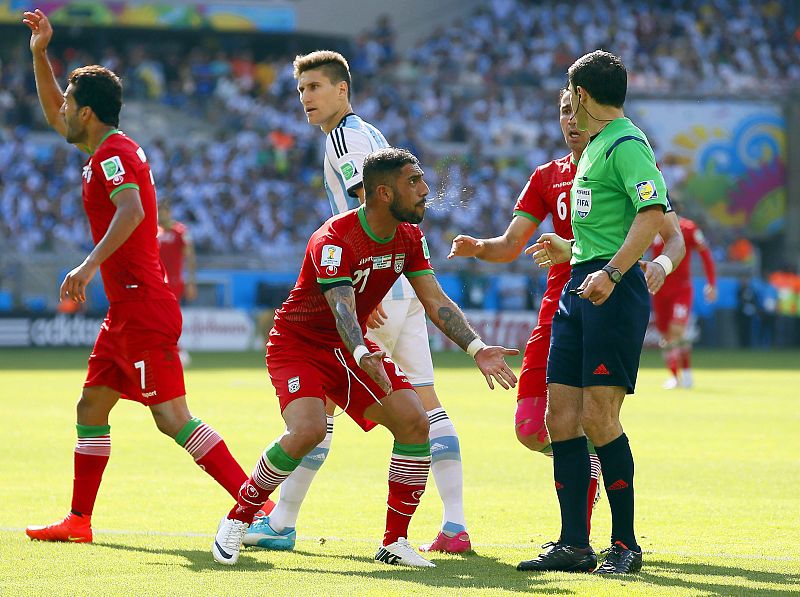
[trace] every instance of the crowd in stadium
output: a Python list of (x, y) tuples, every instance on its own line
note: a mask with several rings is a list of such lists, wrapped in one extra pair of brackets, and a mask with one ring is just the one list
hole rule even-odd
[[(438, 30), (407, 53), (396, 50), (392, 21), (386, 17), (354, 41), (349, 58), (354, 77), (353, 106), (365, 119), (376, 124), (393, 144), (408, 147), (422, 156), (435, 197), (424, 224), (434, 252), (443, 255), (453, 235), (464, 231), (485, 236), (500, 233), (508, 222), (513, 201), (533, 167), (566, 152), (556, 118), (557, 88), (563, 84), (566, 67), (587, 48), (608, 47), (621, 55), (630, 68), (630, 92), (763, 92), (767, 84), (777, 90), (800, 81), (800, 31), (785, 0), (753, 4), (732, 0), (545, 3), (516, 0), (494, 0), (468, 17)], [(175, 131), (165, 131), (161, 139), (147, 145), (161, 197), (171, 201), (175, 216), (190, 224), (200, 253), (250, 252), (267, 255), (273, 247), (305, 242), (309, 234), (329, 213), (320, 179), (323, 135), (306, 123), (298, 101), (289, 56), (254, 57), (251, 52), (176, 48), (167, 53), (152, 44), (88, 49), (67, 48), (51, 57), (62, 80), (73, 67), (97, 61), (122, 75), (127, 101), (154, 100), (206, 121), (214, 132), (214, 142), (200, 146)], [(84, 157), (78, 151), (31, 139), (30, 130), (45, 129), (38, 110), (25, 46), (3, 62), (0, 96), (2, 126), (0, 137), (0, 237), (13, 237), (21, 251), (54, 249), (62, 244), (86, 247), (90, 242), (76, 184)], [(672, 187), (680, 185), (680, 169), (665, 173)]]

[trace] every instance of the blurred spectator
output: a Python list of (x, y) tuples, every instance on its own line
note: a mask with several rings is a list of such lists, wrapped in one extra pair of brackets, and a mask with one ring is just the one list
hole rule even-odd
[[(646, 0), (566, 3), (553, 1), (490, 0), (468, 16), (441, 27), (406, 52), (397, 51), (395, 25), (387, 15), (356, 39), (348, 55), (354, 77), (354, 105), (362, 117), (376, 124), (394, 144), (411, 148), (428, 165), (433, 201), (424, 226), (434, 255), (446, 255), (452, 236), (460, 232), (489, 237), (502, 231), (517, 194), (533, 167), (565, 152), (557, 123), (541, 115), (555, 111), (556, 90), (564, 84), (566, 67), (588, 48), (607, 47), (620, 54), (630, 69), (629, 90), (658, 96), (664, 92), (725, 93), (783, 91), (800, 82), (800, 43), (796, 11), (789, 0), (753, 3), (736, 0)], [(267, 57), (249, 49), (226, 50), (224, 45), (192, 44), (165, 35), (164, 40), (131, 44), (121, 40), (111, 48), (100, 36), (94, 47), (53, 49), (50, 57), (60, 81), (76, 66), (99, 61), (123, 76), (127, 101), (154, 100), (181, 110), (217, 131), (214, 144), (197, 144), (177, 131), (161, 130), (164, 141), (150, 145), (150, 161), (161, 192), (173, 198), (174, 214), (193, 227), (198, 253), (243, 253), (268, 256), (277, 248), (304, 244), (310, 232), (328, 215), (318, 173), (323, 151), (316, 131), (308, 126), (298, 103), (289, 54)], [(52, 250), (63, 244), (83, 248), (91, 242), (76, 188), (84, 156), (60, 143), (32, 142), (28, 128), (44, 129), (36, 104), (26, 44), (6, 45), (0, 78), (0, 236), (13, 237), (21, 251)], [(681, 164), (662, 164), (671, 185), (680, 186), (686, 174)]]

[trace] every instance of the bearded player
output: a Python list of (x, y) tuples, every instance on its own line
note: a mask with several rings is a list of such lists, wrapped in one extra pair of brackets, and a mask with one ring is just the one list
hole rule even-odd
[(343, 410), (366, 431), (380, 423), (395, 436), (388, 476), (389, 487), (385, 534), (374, 560), (389, 564), (428, 567), (434, 565), (415, 552), (407, 540), (409, 524), (425, 488), (431, 460), (429, 421), (407, 376), (374, 342), (364, 338), (367, 319), (402, 273), (410, 280), (431, 321), (473, 358), (492, 389), (495, 381), (507, 389), (516, 385), (516, 378), (503, 359), (519, 351), (483, 344), (456, 304), (445, 295), (433, 273), (424, 236), (416, 224), (423, 219), (428, 188), (416, 158), (408, 151), (386, 147), (370, 154), (363, 163), (365, 205), (331, 218), (311, 236), (296, 285), (277, 313), (267, 346), (266, 364), (286, 423), (286, 432), (266, 448), (250, 479), (242, 487), (237, 503), (221, 521), (211, 550), (215, 560), (226, 565), (237, 562), (241, 543), (256, 511), (326, 435), (326, 396)]
[[(405, 372), (418, 395), (429, 419), (432, 450), (431, 470), (444, 507), (440, 532), (432, 543), (421, 546), (422, 551), (464, 552), (472, 549), (467, 531), (463, 502), (463, 480), (459, 439), (455, 427), (440, 403), (434, 388), (434, 376), (424, 310), (408, 280), (400, 278), (367, 321), (369, 339), (377, 343)], [(351, 79), (348, 63), (341, 54), (330, 51), (318, 51), (294, 59), (294, 71), (301, 102), (310, 124), (320, 127), (326, 134), (324, 166), (324, 181), (332, 211), (336, 214), (358, 207), (365, 199), (362, 181), (364, 159), (368, 153), (389, 145), (380, 131), (354, 114), (350, 101)], [(328, 434), (281, 488), (280, 500), (268, 519), (256, 521), (245, 539), (245, 544), (272, 549), (293, 549), (296, 535), (296, 522), (302, 502), (315, 475), (331, 447), (334, 403), (328, 403)]]
[(150, 409), (158, 429), (184, 447), (199, 465), (234, 497), (247, 477), (217, 432), (190, 414), (186, 401), (182, 367), (178, 355), (177, 342), (181, 332), (181, 316), (176, 299), (166, 282), (157, 247), (156, 191), (144, 150), (117, 128), (122, 101), (122, 88), (118, 76), (101, 66), (86, 66), (73, 70), (64, 93), (55, 78), (46, 51), (54, 31), (43, 11), (25, 12), (23, 22), (30, 28), (35, 80), (40, 103), (48, 123), (69, 143), (74, 144), (91, 155), (83, 168), (82, 195), (95, 246), (83, 263), (69, 272), (61, 285), (60, 298), (84, 302), (86, 287), (100, 269), (110, 306), (88, 361), (88, 372), (77, 408), (77, 443), (74, 453), (74, 477), (71, 510), (63, 520), (47, 526), (29, 526), (25, 533), (32, 539), (48, 541), (92, 542), (91, 515), (111, 449), (109, 413), (121, 397), (141, 403)]
[[(691, 270), (691, 258), (695, 250), (700, 255), (707, 281), (703, 290), (705, 300), (710, 303), (715, 302), (717, 297), (715, 269), (713, 257), (702, 232), (695, 222), (682, 216), (679, 220), (680, 230), (686, 246), (687, 257), (673, 271), (653, 300), (653, 308), (656, 325), (662, 337), (662, 355), (671, 375), (662, 387), (672, 390), (678, 387), (691, 388), (693, 384), (691, 365), (692, 342), (687, 335), (687, 329), (691, 313), (693, 294)], [(658, 235), (651, 248), (656, 260), (664, 251), (664, 240)]]
[[(512, 221), (502, 236), (488, 239), (480, 239), (460, 234), (453, 241), (448, 259), (455, 257), (473, 257), (492, 262), (509, 262), (515, 260), (543, 220), (550, 214), (555, 232), (561, 237), (569, 239), (573, 238), (570, 214), (570, 192), (574, 178), (576, 165), (589, 141), (588, 133), (579, 131), (572, 116), (571, 93), (563, 88), (559, 96), (560, 127), (570, 154), (537, 167), (522, 191), (514, 208)], [(557, 309), (561, 292), (570, 277), (570, 263), (554, 265), (549, 269), (546, 289), (540, 307), (537, 323), (526, 346), (519, 380), (515, 427), (517, 439), (530, 450), (552, 457), (552, 451), (545, 421), (547, 398), (546, 369), (550, 343), (552, 320)], [(661, 232), (667, 240), (666, 252), (676, 263), (683, 257), (676, 216), (672, 213)], [(590, 443), (591, 479), (587, 499), (588, 518), (590, 522), (593, 506), (600, 495), (598, 484), (601, 465)], [(650, 262), (641, 262), (650, 290), (655, 293), (665, 277), (663, 268)]]

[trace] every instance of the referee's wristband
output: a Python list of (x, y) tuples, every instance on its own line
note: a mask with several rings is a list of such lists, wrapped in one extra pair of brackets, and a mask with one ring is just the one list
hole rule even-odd
[(367, 354), (371, 351), (364, 345), (359, 345), (354, 348), (352, 354), (354, 359), (356, 363), (360, 366), (360, 360)]
[(480, 338), (475, 338), (471, 342), (466, 349), (466, 351), (470, 356), (474, 358), (478, 351), (479, 351), (487, 346)]
[(668, 256), (662, 254), (653, 259), (653, 263), (657, 263), (662, 266), (667, 276), (674, 270), (674, 266), (671, 260)]

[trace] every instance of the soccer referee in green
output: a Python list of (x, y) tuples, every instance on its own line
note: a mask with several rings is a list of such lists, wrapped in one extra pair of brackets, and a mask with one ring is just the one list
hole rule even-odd
[[(579, 161), (571, 194), (573, 242), (546, 233), (527, 252), (543, 267), (570, 260), (573, 274), (564, 289), (554, 321), (547, 371), (548, 399), (546, 422), (552, 442), (555, 484), (561, 511), (561, 537), (535, 559), (519, 563), (519, 570), (553, 570), (590, 572), (597, 567), (597, 557), (589, 544), (586, 497), (590, 478), (590, 464), (586, 436), (594, 443), (602, 467), (604, 483), (612, 513), (611, 549), (596, 573), (636, 573), (642, 566), (642, 555), (634, 534), (634, 462), (628, 439), (618, 418), (625, 395), (633, 393), (650, 309), (650, 300), (644, 275), (637, 263), (660, 229), (668, 204), (666, 187), (645, 134), (623, 115), (627, 87), (627, 71), (619, 57), (599, 49), (580, 58), (569, 68), (568, 77), (578, 129), (589, 131), (590, 141)], [(667, 270), (671, 264), (660, 264)]]

